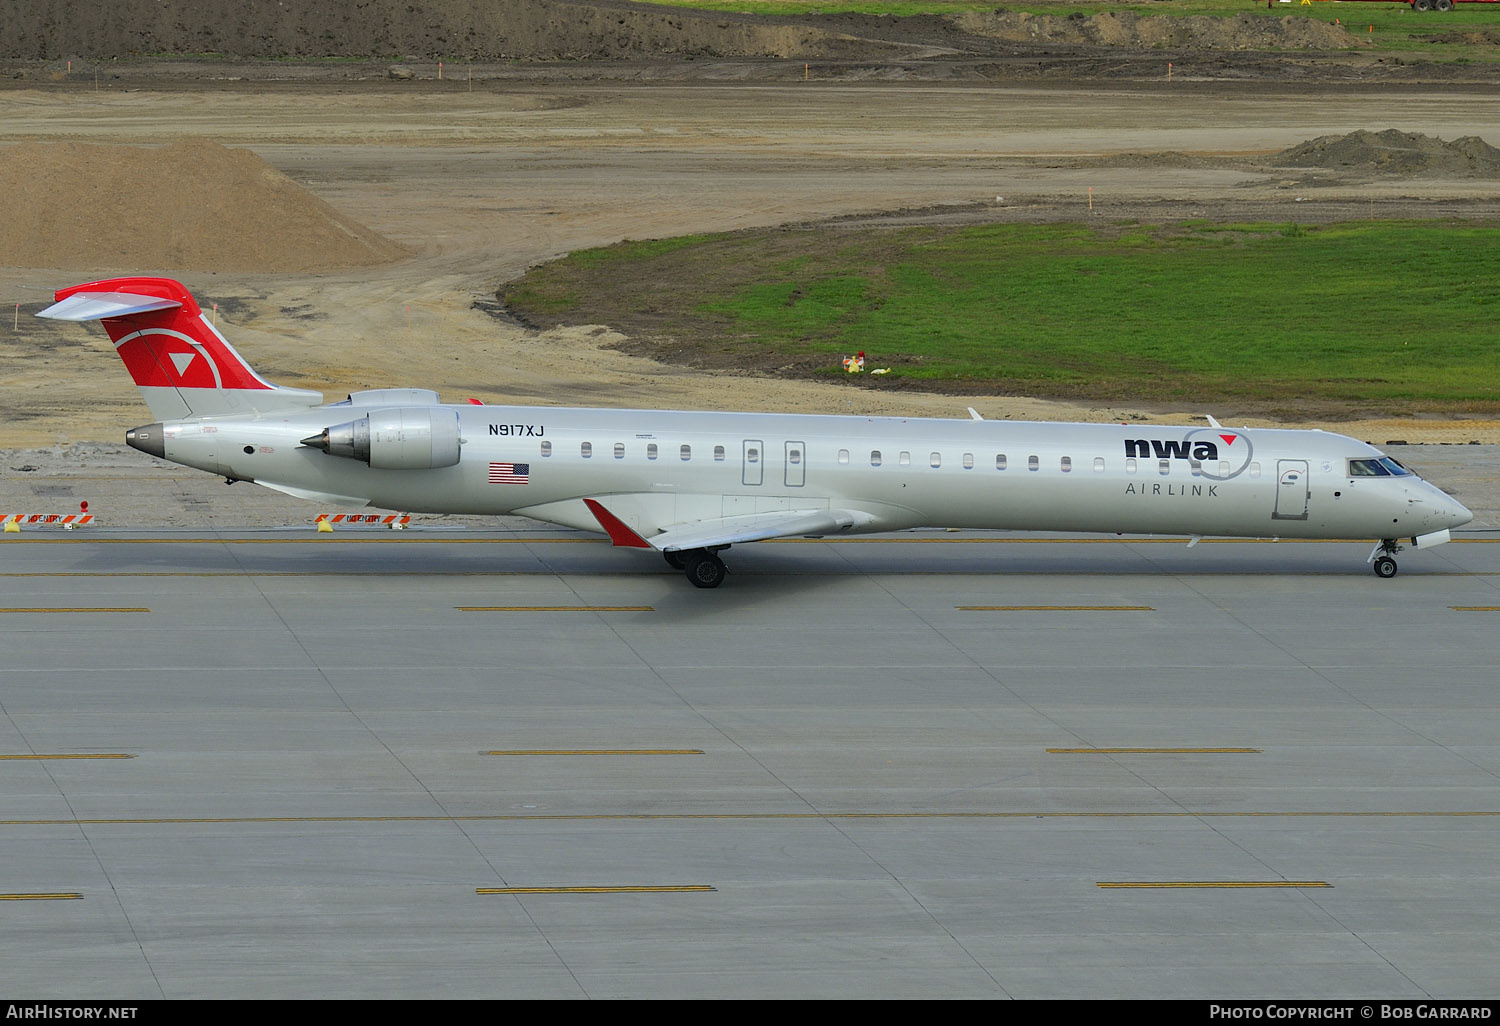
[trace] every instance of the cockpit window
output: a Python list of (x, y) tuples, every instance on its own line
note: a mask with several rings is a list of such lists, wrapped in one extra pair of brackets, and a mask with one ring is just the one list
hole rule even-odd
[(1411, 476), (1412, 472), (1391, 457), (1382, 457), (1377, 459), (1349, 460), (1349, 476), (1353, 477), (1404, 476)]

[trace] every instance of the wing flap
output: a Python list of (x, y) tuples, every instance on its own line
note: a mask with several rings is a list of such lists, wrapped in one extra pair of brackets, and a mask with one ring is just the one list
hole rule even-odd
[(774, 538), (839, 533), (853, 526), (857, 519), (857, 515), (849, 511), (816, 509), (774, 511), (711, 519), (676, 525), (647, 539), (653, 548), (664, 551), (672, 551), (714, 547)]

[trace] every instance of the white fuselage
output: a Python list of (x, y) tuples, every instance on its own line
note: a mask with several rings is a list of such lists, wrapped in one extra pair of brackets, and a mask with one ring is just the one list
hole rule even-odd
[[(415, 512), (524, 515), (588, 530), (601, 530), (582, 499), (606, 500), (631, 528), (647, 536), (667, 525), (783, 510), (847, 510), (856, 513), (850, 533), (928, 527), (1301, 538), (1398, 538), (1424, 535), (1469, 522), (1469, 510), (1416, 475), (1354, 477), (1349, 461), (1377, 458), (1380, 452), (1359, 440), (1320, 431), (1082, 424), (504, 406), (440, 406), (429, 410), (456, 413), (462, 446), (455, 465), (385, 471), (298, 442), (341, 421), (387, 407), (340, 404), (277, 415), (208, 418), (162, 425), (164, 456), (175, 462), (309, 497)], [(491, 464), (518, 465), (493, 476)]]

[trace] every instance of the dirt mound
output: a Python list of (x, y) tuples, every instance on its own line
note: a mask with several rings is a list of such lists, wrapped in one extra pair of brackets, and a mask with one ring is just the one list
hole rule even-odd
[(1077, 14), (1061, 17), (999, 10), (956, 14), (953, 22), (966, 32), (1016, 42), (1051, 43), (1157, 49), (1168, 48), (1226, 50), (1336, 49), (1353, 47), (1360, 42), (1343, 28), (1313, 19), (1290, 17), (1264, 17), (1243, 12), (1231, 18), (1200, 16), (1177, 17), (1143, 16), (1127, 12), (1088, 16)]
[(383, 263), (406, 255), (403, 248), (343, 216), (251, 152), (201, 140), (147, 147), (76, 143), (25, 143), (0, 150), (0, 251), (10, 265), (67, 269), (197, 270), (267, 272), (300, 272)]
[(1473, 136), (1462, 137), (1451, 142), (1420, 134), (1389, 129), (1381, 132), (1358, 131), (1347, 135), (1319, 137), (1278, 153), (1270, 161), (1277, 167), (1331, 168), (1360, 170), (1397, 175), (1443, 174), (1471, 178), (1500, 178), (1500, 150)]

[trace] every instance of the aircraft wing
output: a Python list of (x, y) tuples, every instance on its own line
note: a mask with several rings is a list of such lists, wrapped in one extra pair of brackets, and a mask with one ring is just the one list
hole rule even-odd
[(652, 546), (663, 551), (705, 548), (774, 538), (838, 533), (853, 525), (856, 519), (852, 513), (836, 510), (787, 510), (721, 518), (675, 526), (648, 539)]
[(613, 514), (601, 500), (585, 499), (585, 503), (617, 546), (648, 547), (664, 552), (716, 547), (773, 538), (841, 533), (854, 525), (858, 518), (854, 511), (819, 509), (771, 511), (694, 521), (669, 526), (660, 533), (644, 538)]

